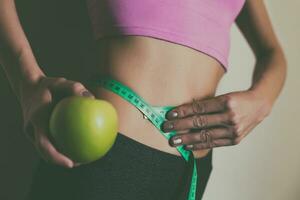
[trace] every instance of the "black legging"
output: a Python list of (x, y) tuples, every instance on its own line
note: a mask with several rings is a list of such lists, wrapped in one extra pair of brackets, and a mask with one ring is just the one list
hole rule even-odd
[[(27, 200), (176, 200), (186, 200), (188, 194), (193, 162), (187, 162), (180, 156), (167, 153), (143, 144), (122, 134), (118, 133), (116, 141), (110, 151), (103, 157), (95, 162), (70, 169), (52, 165), (40, 160), (37, 170), (35, 174), (29, 195)], [(206, 157), (197, 159), (198, 177), (196, 200), (200, 200), (203, 194), (212, 169), (212, 150)]]

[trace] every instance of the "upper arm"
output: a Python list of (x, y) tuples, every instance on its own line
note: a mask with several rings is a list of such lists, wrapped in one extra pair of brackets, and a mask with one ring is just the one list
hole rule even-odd
[(244, 6), (236, 20), (236, 23), (239, 29), (242, 33), (246, 39), (254, 53), (256, 57), (259, 57), (260, 55), (280, 47), (278, 40), (273, 29), (271, 21), (268, 14), (263, 0), (247, 0)]

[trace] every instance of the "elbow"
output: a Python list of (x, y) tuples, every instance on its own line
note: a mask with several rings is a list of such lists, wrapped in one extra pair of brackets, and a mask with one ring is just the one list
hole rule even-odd
[(255, 52), (255, 56), (256, 62), (266, 61), (266, 60), (270, 61), (271, 60), (276, 63), (276, 65), (286, 69), (288, 65), (284, 50), (283, 49), (279, 44), (278, 45), (271, 47), (265, 48)]

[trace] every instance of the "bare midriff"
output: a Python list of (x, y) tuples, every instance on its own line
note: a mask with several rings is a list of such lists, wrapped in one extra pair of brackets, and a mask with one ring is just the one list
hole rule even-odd
[[(121, 36), (108, 37), (97, 40), (98, 47), (97, 54), (98, 63), (93, 70), (92, 77), (96, 76), (100, 78), (108, 75), (129, 87), (145, 100), (149, 105), (156, 106), (177, 106), (188, 102), (192, 102), (192, 98), (202, 99), (215, 96), (217, 86), (225, 71), (219, 62), (215, 59), (201, 52), (185, 46), (150, 37), (133, 35)], [(146, 145), (164, 152), (179, 156), (181, 156), (177, 149), (169, 145), (168, 141), (151, 122), (144, 118), (141, 112), (135, 107), (127, 101), (118, 95), (108, 90), (101, 87), (89, 88), (97, 98), (106, 100), (112, 103), (118, 112), (119, 122), (118, 132)], [(210, 150), (206, 149), (193, 152), (196, 158), (204, 157)], [(187, 131), (177, 132), (179, 133), (188, 132)]]

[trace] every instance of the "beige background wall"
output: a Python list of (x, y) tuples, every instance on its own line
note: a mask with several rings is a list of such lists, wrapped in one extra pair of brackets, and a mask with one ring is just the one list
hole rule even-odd
[[(261, 123), (238, 145), (233, 147), (216, 149), (213, 162), (214, 166), (214, 171), (209, 182), (204, 199), (205, 200), (286, 200), (300, 200), (300, 132), (299, 128), (300, 120), (300, 41), (300, 10), (300, 1), (273, 1), (269, 0), (265, 1), (275, 29), (285, 51), (289, 66), (285, 87), (275, 105), (270, 116)], [(254, 58), (241, 33), (235, 26), (232, 31), (232, 46), (230, 59), (231, 63), (229, 73), (223, 78), (218, 91), (219, 94), (237, 90), (242, 90), (247, 88), (251, 82), (251, 77), (248, 75), (252, 73), (254, 62)]]
[[(260, 124), (237, 146), (215, 149), (213, 164), (214, 169), (205, 194), (204, 200), (254, 200), (300, 200), (300, 152), (299, 148), (300, 140), (300, 132), (298, 126), (300, 122), (300, 89), (300, 64), (298, 60), (300, 56), (300, 25), (299, 21), (300, 15), (300, 1), (275, 1), (267, 0), (266, 3), (272, 19), (274, 27), (285, 50), (289, 65), (287, 81), (285, 87), (276, 103), (271, 115)], [(21, 119), (18, 104), (11, 91), (1, 68), (0, 73), (0, 190), (0, 200), (21, 200), (28, 188), (36, 161), (36, 155), (31, 145), (25, 139), (20, 130)], [(249, 48), (236, 27), (232, 31), (232, 45), (230, 61), (230, 70), (222, 80), (218, 90), (219, 94), (232, 91), (245, 89), (249, 86), (254, 63), (254, 58)], [(68, 61), (72, 58), (82, 59), (80, 52), (78, 56), (70, 55), (69, 60), (57, 64), (53, 61), (53, 57), (57, 58), (60, 54), (54, 55), (58, 51), (51, 50), (53, 41), (45, 44), (48, 52), (43, 54), (40, 48), (39, 52), (41, 63), (49, 63), (51, 67), (64, 65), (75, 66), (77, 61)], [(66, 30), (64, 41), (54, 35), (56, 43), (65, 45), (65, 37), (70, 39), (68, 46), (74, 49), (72, 41), (83, 37), (74, 30), (72, 35), (68, 35)], [(58, 53), (63, 53), (66, 58), (66, 49), (60, 48)], [(86, 21), (74, 20), (82, 25)], [(78, 24), (68, 24), (76, 28)], [(84, 46), (85, 42), (76, 45)], [(44, 57), (47, 53), (52, 56)]]

